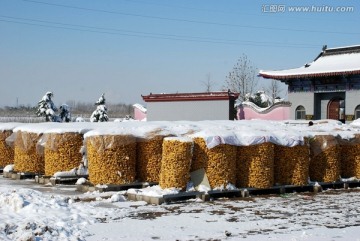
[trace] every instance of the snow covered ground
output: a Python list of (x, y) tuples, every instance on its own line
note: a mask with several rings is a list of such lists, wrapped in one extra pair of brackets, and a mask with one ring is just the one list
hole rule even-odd
[(235, 199), (224, 199), (207, 202), (192, 200), (182, 203), (154, 206), (141, 202), (127, 201), (124, 196), (124, 192), (97, 193), (82, 193), (76, 192), (75, 187), (59, 185), (55, 187), (37, 184), (32, 180), (11, 180), (0, 177), (0, 240), (38, 240), (86, 240), (90, 241), (115, 240), (269, 240), (360, 240), (360, 189), (338, 190), (328, 190), (318, 194), (308, 193), (296, 193), (281, 195), (263, 196)]

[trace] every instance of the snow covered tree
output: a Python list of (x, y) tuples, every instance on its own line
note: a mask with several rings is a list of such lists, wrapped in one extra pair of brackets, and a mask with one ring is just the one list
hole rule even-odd
[(105, 101), (106, 101), (105, 97), (105, 93), (103, 93), (99, 99), (97, 99), (99, 100), (95, 102), (95, 105), (105, 105)]
[(60, 111), (59, 118), (60, 118), (62, 122), (69, 122), (71, 121), (71, 117), (70, 108), (67, 104), (64, 104), (60, 106)]
[(57, 108), (55, 105), (52, 100), (53, 94), (51, 91), (47, 92), (46, 93), (38, 103), (36, 115), (39, 116), (45, 117), (45, 120), (48, 122), (53, 122), (57, 121), (57, 117), (55, 114), (56, 110), (57, 112)]
[(255, 94), (254, 98), (250, 98), (250, 101), (257, 105), (258, 106), (264, 108), (262, 107), (267, 107), (267, 103), (263, 102), (261, 96), (259, 94)]
[(90, 121), (93, 122), (104, 122), (108, 121), (107, 110), (106, 106), (104, 105), (98, 105), (96, 109), (92, 114), (90, 118)]
[(105, 105), (105, 94), (103, 93), (99, 100), (95, 102), (95, 104), (97, 107), (96, 109), (92, 114), (90, 118), (90, 121), (93, 122), (104, 122), (108, 121), (107, 108)]
[(273, 103), (270, 99), (272, 98), (267, 95), (266, 95), (264, 91), (258, 91), (252, 96), (247, 96), (249, 101), (253, 103), (262, 108), (269, 107)]
[(256, 69), (252, 64), (251, 62), (245, 54), (243, 54), (238, 60), (236, 64), (233, 68), (233, 69), (226, 78), (225, 83), (224, 89), (228, 89), (234, 92), (240, 93), (239, 99), (242, 101), (246, 100), (245, 99), (245, 95), (248, 93), (252, 94), (254, 89), (255, 88), (257, 84), (256, 73)]

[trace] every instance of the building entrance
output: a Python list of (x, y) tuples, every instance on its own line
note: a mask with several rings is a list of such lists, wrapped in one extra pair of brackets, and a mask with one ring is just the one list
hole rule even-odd
[(339, 120), (344, 122), (345, 120), (345, 102), (344, 100), (339, 98), (336, 98), (329, 101), (327, 113), (328, 113), (327, 118), (330, 119)]

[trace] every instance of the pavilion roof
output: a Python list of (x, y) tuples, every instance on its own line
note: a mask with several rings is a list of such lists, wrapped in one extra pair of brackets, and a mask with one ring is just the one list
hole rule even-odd
[(336, 48), (328, 49), (324, 49), (318, 56), (315, 60), (300, 67), (286, 70), (268, 71), (260, 70), (259, 75), (265, 78), (276, 79), (280, 80), (300, 78), (322, 77), (327, 76), (347, 75), (360, 74), (360, 45), (356, 46), (351, 46)]

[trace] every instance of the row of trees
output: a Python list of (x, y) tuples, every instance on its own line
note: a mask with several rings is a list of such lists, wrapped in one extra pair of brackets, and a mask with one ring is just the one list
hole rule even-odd
[(47, 92), (38, 103), (36, 114), (39, 116), (44, 117), (47, 122), (70, 122), (71, 118), (71, 116), (69, 108), (66, 104), (61, 105), (60, 108), (60, 114), (58, 115), (54, 114), (58, 111), (58, 108), (57, 108), (52, 100), (53, 94), (52, 92)]
[[(50, 122), (68, 122), (72, 121), (70, 110), (71, 110), (70, 106), (66, 104), (62, 104), (58, 109), (53, 101), (53, 93), (49, 91), (44, 95), (38, 103), (36, 111), (36, 115), (40, 117), (44, 117), (45, 121)], [(107, 110), (106, 103), (105, 94), (103, 93), (99, 99), (95, 103), (96, 109), (92, 113), (90, 117), (90, 122), (105, 122), (109, 120), (109, 117), (107, 113), (108, 109)], [(89, 110), (89, 105), (84, 103), (76, 105), (75, 109), (78, 113), (81, 108), (82, 112), (81, 113), (85, 112)], [(129, 105), (121, 105), (122, 109), (127, 109), (125, 116), (128, 116), (130, 111)], [(113, 106), (115, 107), (120, 107), (119, 106)], [(92, 109), (94, 108), (92, 104)], [(118, 108), (113, 108), (116, 110)], [(79, 116), (79, 113), (76, 114)]]
[[(40, 117), (44, 117), (46, 122), (71, 122), (71, 115), (69, 106), (66, 104), (62, 104), (59, 109), (59, 114), (57, 114), (58, 110), (52, 99), (53, 97), (53, 93), (49, 91), (41, 98), (42, 99), (38, 102), (36, 114)], [(103, 93), (102, 95), (96, 103), (95, 101), (96, 109), (92, 114), (90, 118), (90, 122), (104, 122), (108, 121), (107, 110), (105, 103), (105, 97)]]
[[(5, 117), (36, 117), (37, 106), (25, 105), (21, 105), (17, 106), (6, 106), (0, 107), (0, 116)], [(69, 100), (65, 102), (70, 108), (72, 118), (79, 117), (89, 118), (90, 114), (94, 111), (94, 103), (84, 102), (77, 102), (73, 100)], [(108, 114), (109, 118), (120, 118), (125, 117), (133, 114), (133, 108), (131, 104), (119, 103), (107, 103), (106, 105), (108, 109)]]

